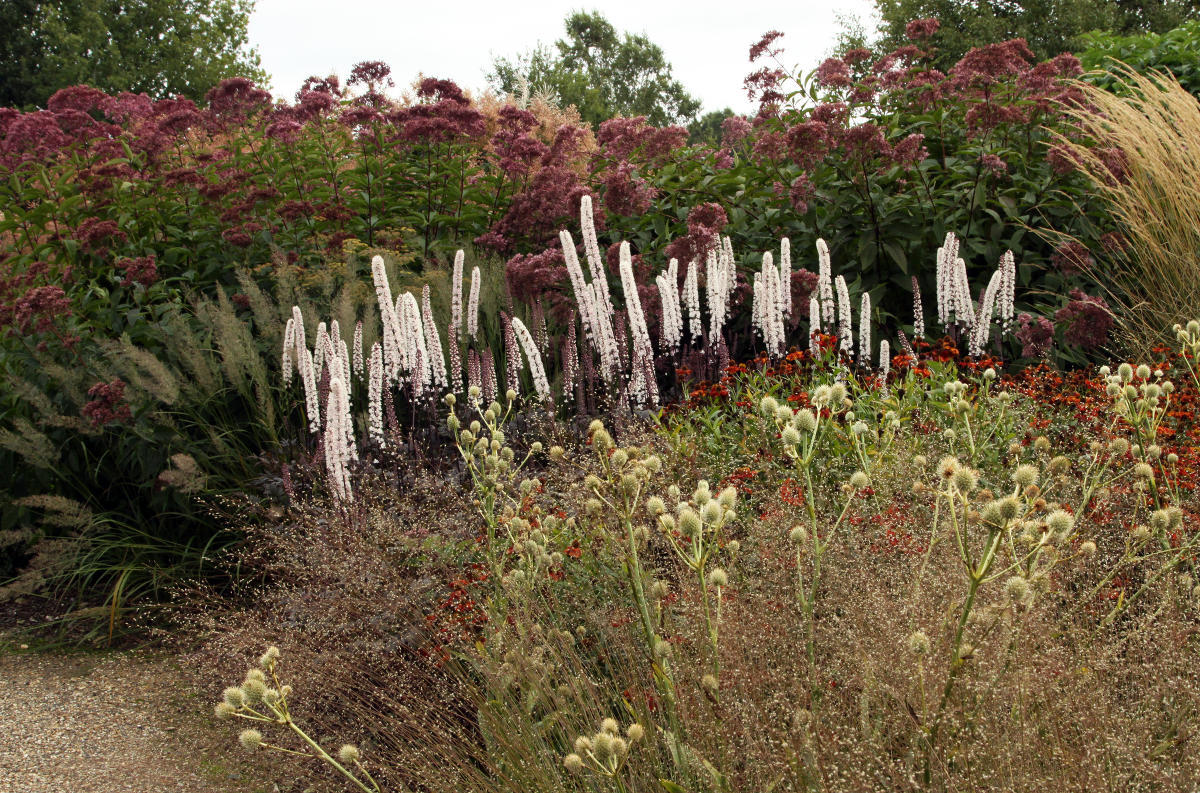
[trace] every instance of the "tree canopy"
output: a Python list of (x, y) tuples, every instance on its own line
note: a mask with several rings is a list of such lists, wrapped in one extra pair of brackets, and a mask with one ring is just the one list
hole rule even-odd
[(938, 48), (936, 66), (946, 69), (973, 47), (1014, 38), (1024, 38), (1035, 56), (1044, 59), (1082, 47), (1082, 35), (1098, 29), (1124, 35), (1149, 32), (1162, 33), (1177, 27), (1187, 20), (1200, 16), (1200, 0), (874, 0), (880, 19), (881, 40), (878, 49), (885, 52), (908, 43), (905, 27), (912, 19), (935, 18), (942, 23), (933, 41)]
[(660, 47), (641, 34), (619, 33), (613, 25), (598, 12), (571, 13), (565, 20), (565, 36), (549, 47), (542, 45), (514, 58), (496, 57), (488, 81), (497, 90), (507, 93), (521, 93), (523, 86), (554, 95), (562, 105), (575, 105), (583, 119), (594, 125), (617, 116), (646, 116), (650, 123), (659, 126), (693, 121), (701, 105), (672, 75), (672, 69)]
[(109, 92), (143, 92), (154, 98), (179, 95), (198, 100), (223, 77), (244, 76), (263, 83), (266, 79), (257, 51), (247, 46), (248, 22), (255, 0), (7, 0), (0, 4), (0, 106), (41, 107), (56, 90), (82, 82)]

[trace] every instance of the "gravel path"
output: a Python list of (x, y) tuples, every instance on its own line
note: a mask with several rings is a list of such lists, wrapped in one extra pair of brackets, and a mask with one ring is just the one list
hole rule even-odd
[(172, 674), (169, 662), (122, 652), (100, 655), (0, 654), (0, 790), (4, 793), (168, 793), (271, 793), (291, 785), (277, 786), (267, 778), (268, 770), (237, 748), (235, 731), (209, 718), (210, 709)]

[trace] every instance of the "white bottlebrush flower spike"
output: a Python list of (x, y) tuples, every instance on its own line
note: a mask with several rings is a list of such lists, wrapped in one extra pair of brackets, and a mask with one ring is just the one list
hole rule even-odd
[(333, 493), (338, 500), (347, 502), (352, 501), (352, 491), (347, 467), (352, 458), (351, 445), (346, 441), (351, 420), (345, 385), (341, 377), (333, 377), (330, 382), (327, 404), (327, 419), (324, 440), (324, 448), (326, 467)]
[(811, 352), (816, 353), (819, 347), (817, 337), (821, 330), (820, 304), (817, 296), (815, 293), (810, 296), (809, 309), (809, 348)]
[(542, 358), (534, 338), (523, 322), (514, 316), (511, 320), (513, 331), (523, 351), (531, 373), (536, 393), (540, 399), (547, 402), (552, 400), (552, 394), (544, 368)]
[(703, 330), (702, 319), (700, 313), (700, 305), (698, 281), (698, 264), (694, 258), (689, 263), (684, 285), (684, 301), (688, 314), (688, 328), (692, 342), (696, 343), (702, 338)]
[(443, 389), (448, 386), (447, 370), (439, 331), (433, 317), (432, 311), (429, 284), (424, 284), (422, 291), (422, 299), (421, 312), (427, 355), (425, 359), (430, 367), (430, 383), (436, 388)]
[(283, 381), (285, 386), (289, 386), (291, 383), (294, 369), (293, 362), (293, 354), (295, 346), (295, 318), (289, 317), (285, 327), (282, 353), (281, 358), (281, 368)]
[(470, 339), (475, 340), (478, 334), (478, 310), (481, 282), (481, 274), (478, 266), (474, 266), (472, 271), (467, 313), (467, 332)]
[(859, 360), (863, 366), (870, 366), (872, 346), (871, 341), (871, 301), (869, 292), (864, 292), (861, 297), (859, 324)]
[(385, 441), (383, 425), (383, 393), (384, 381), (382, 348), (379, 342), (375, 342), (372, 346), (368, 367), (368, 430), (370, 439), (381, 448), (385, 448)]
[(781, 252), (779, 268), (779, 281), (782, 287), (783, 305), (782, 309), (785, 317), (790, 318), (793, 312), (792, 297), (792, 272), (790, 246), (790, 240), (785, 236), (781, 241)]
[(835, 284), (838, 301), (838, 327), (839, 349), (852, 356), (854, 351), (851, 310), (851, 305), (848, 288), (843, 275), (838, 275), (835, 280)]
[(666, 270), (656, 278), (661, 308), (660, 337), (664, 349), (673, 353), (678, 353), (683, 333), (683, 322), (678, 287), (678, 261), (672, 257)]
[(361, 320), (356, 322), (353, 340), (353, 370), (355, 375), (361, 380), (367, 378), (367, 373), (364, 368), (363, 345), (363, 325)]
[(818, 239), (816, 243), (819, 261), (818, 280), (818, 292), (821, 302), (821, 320), (825, 326), (832, 328), (835, 318), (835, 310), (834, 293), (831, 270), (831, 261), (828, 247), (823, 239)]

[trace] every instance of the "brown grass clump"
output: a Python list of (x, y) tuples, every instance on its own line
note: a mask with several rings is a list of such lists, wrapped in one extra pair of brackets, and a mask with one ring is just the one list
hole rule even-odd
[(1081, 132), (1099, 145), (1089, 146), (1060, 136), (1059, 143), (1069, 149), (1080, 168), (1091, 177), (1098, 194), (1106, 199), (1123, 235), (1124, 250), (1110, 270), (1095, 275), (1111, 294), (1126, 340), (1135, 352), (1143, 353), (1156, 345), (1173, 341), (1170, 329), (1180, 316), (1189, 315), (1200, 302), (1200, 156), (1200, 102), (1171, 76), (1156, 72), (1145, 76), (1125, 66), (1117, 72), (1120, 78), (1110, 91), (1084, 82), (1077, 83), (1086, 100), (1082, 106), (1069, 109)]

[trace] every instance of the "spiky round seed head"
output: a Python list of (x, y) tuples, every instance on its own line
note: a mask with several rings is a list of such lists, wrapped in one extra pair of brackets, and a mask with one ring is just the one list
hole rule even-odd
[(623, 738), (619, 736), (613, 736), (613, 755), (618, 758), (624, 757), (628, 753), (629, 747), (628, 742)]
[(246, 678), (247, 681), (254, 680), (265, 683), (266, 679), (264, 672), (260, 669), (252, 668), (247, 671)]
[(612, 465), (618, 468), (623, 467), (628, 462), (629, 458), (628, 453), (623, 449), (616, 449), (609, 458)]
[(720, 503), (714, 500), (710, 500), (704, 504), (701, 510), (701, 514), (705, 523), (709, 525), (715, 525), (720, 521), (723, 511)]
[(604, 504), (598, 498), (590, 498), (585, 501), (584, 506), (586, 513), (592, 516), (600, 516), (604, 511)]
[(736, 540), (732, 540), (725, 544), (726, 551), (731, 555), (736, 555), (740, 549), (740, 542)]
[(351, 744), (343, 744), (338, 751), (338, 756), (341, 763), (346, 764), (356, 763), (360, 758), (360, 752), (357, 747)]
[(258, 730), (252, 729), (246, 729), (240, 733), (238, 739), (243, 748), (253, 751), (261, 746), (263, 740), (263, 736)]
[(1159, 509), (1151, 513), (1149, 520), (1150, 527), (1156, 531), (1161, 532), (1165, 531), (1169, 528), (1171, 521), (1170, 514), (1164, 509)]
[(785, 405), (778, 405), (774, 412), (774, 417), (775, 421), (781, 424), (789, 422), (793, 417), (793, 409)]
[(1134, 473), (1137, 478), (1148, 480), (1153, 479), (1153, 469), (1149, 464), (1142, 462), (1134, 466)]
[(223, 692), (223, 701), (235, 709), (242, 707), (245, 703), (245, 700), (242, 689), (237, 687), (228, 687)]
[(709, 572), (708, 581), (710, 585), (718, 587), (725, 587), (728, 583), (728, 577), (726, 572), (720, 568), (714, 568)]
[(566, 769), (572, 773), (577, 773), (581, 771), (583, 767), (583, 761), (580, 755), (575, 753), (570, 753), (565, 756), (563, 762)]
[(1020, 464), (1014, 471), (1012, 475), (1012, 480), (1022, 488), (1026, 488), (1037, 483), (1040, 477), (1040, 473), (1037, 467), (1031, 464)]
[(227, 702), (223, 701), (214, 706), (214, 715), (219, 719), (228, 719), (235, 715), (238, 709)]
[(1151, 535), (1149, 528), (1144, 525), (1137, 525), (1131, 532), (1132, 539), (1136, 542), (1143, 542), (1149, 539)]
[(577, 753), (584, 754), (591, 750), (592, 746), (591, 740), (586, 736), (580, 736), (575, 739), (574, 746)]
[(712, 497), (707, 480), (699, 480), (696, 490), (692, 493), (692, 499), (696, 504), (701, 506), (708, 502)]
[(1146, 379), (1150, 377), (1152, 372), (1149, 366), (1145, 364), (1141, 364), (1137, 367), (1136, 374), (1139, 379)]
[(1015, 603), (1023, 603), (1029, 597), (1030, 591), (1029, 582), (1024, 578), (1020, 576), (1012, 576), (1006, 581), (1005, 588), (1006, 594), (1011, 601)]
[(867, 487), (870, 483), (870, 478), (864, 471), (856, 471), (851, 477), (849, 481), (850, 486), (855, 490), (859, 490)]
[(814, 413), (808, 409), (802, 409), (794, 416), (794, 426), (800, 431), (806, 433), (811, 433), (817, 427), (817, 419)]
[(656, 658), (663, 659), (667, 658), (672, 655), (673, 649), (669, 642), (661, 638), (656, 638), (654, 644), (654, 654)]
[(613, 753), (613, 735), (605, 731), (601, 731), (592, 737), (594, 754), (601, 760), (605, 759)]
[(251, 704), (255, 704), (262, 701), (267, 689), (266, 685), (262, 680), (251, 678), (245, 681), (242, 686), (243, 697), (246, 703)]
[(651, 517), (657, 517), (665, 512), (666, 508), (664, 501), (659, 496), (651, 496), (646, 503), (646, 508)]
[(652, 474), (658, 473), (662, 468), (661, 459), (655, 455), (649, 455), (642, 462), (642, 464), (647, 471)]
[(925, 632), (918, 630), (910, 634), (907, 641), (909, 650), (913, 655), (920, 656), (924, 656), (929, 653), (931, 645), (929, 638)]
[(645, 734), (644, 728), (639, 723), (631, 723), (626, 730), (626, 735), (630, 742), (636, 742), (641, 740)]
[(1051, 531), (1057, 534), (1064, 534), (1070, 531), (1074, 526), (1075, 520), (1073, 516), (1064, 510), (1059, 509), (1052, 512), (1046, 517), (1046, 522)]
[(973, 492), (978, 484), (978, 475), (976, 471), (966, 466), (960, 466), (955, 471), (952, 478), (953, 483), (956, 489), (965, 494)]
[(719, 684), (715, 676), (710, 673), (703, 676), (701, 680), (701, 687), (708, 692), (715, 694), (719, 688)]
[(1095, 556), (1097, 552), (1097, 546), (1095, 542), (1089, 540), (1082, 543), (1079, 548), (1080, 554), (1086, 558), (1090, 558)]
[(633, 495), (639, 490), (639, 479), (634, 475), (629, 473), (621, 474), (620, 481), (620, 487), (623, 493), (627, 495)]
[(808, 534), (805, 528), (799, 525), (794, 525), (789, 532), (789, 540), (796, 545), (804, 544), (808, 538)]
[(776, 414), (779, 404), (772, 396), (768, 395), (761, 398), (759, 405), (760, 414), (764, 417), (770, 417)]
[(1005, 520), (1011, 520), (1017, 516), (1020, 512), (1020, 504), (1016, 498), (1010, 496), (995, 502), (999, 507), (1001, 517)]
[(736, 504), (737, 498), (737, 490), (732, 486), (728, 486), (721, 490), (717, 497), (718, 503), (724, 508), (731, 508)]
[(919, 468), (924, 468), (928, 463), (928, 459), (923, 455), (916, 455), (912, 460), (914, 465)]
[(480, 386), (476, 385), (473, 385), (468, 388), (468, 396), (470, 400), (475, 401), (479, 400), (481, 396), (482, 392)]
[(957, 436), (957, 432), (952, 428), (946, 428), (942, 433), (943, 438), (949, 441), (954, 440)]
[(1071, 466), (1070, 458), (1060, 455), (1053, 458), (1048, 465), (1048, 471), (1052, 474), (1062, 474), (1067, 472)]
[(944, 479), (951, 479), (960, 466), (957, 458), (950, 456), (945, 456), (939, 461), (938, 468), (939, 475)]
[(1128, 363), (1121, 363), (1118, 368), (1118, 376), (1122, 382), (1127, 383), (1132, 380), (1134, 373), (1132, 365)]
[(1182, 509), (1176, 506), (1166, 508), (1170, 518), (1169, 529), (1176, 529), (1181, 528), (1183, 521), (1183, 513)]
[(678, 523), (680, 533), (687, 537), (694, 537), (698, 535), (701, 530), (702, 526), (701, 518), (693, 509), (687, 508), (680, 513)]
[(650, 588), (651, 597), (655, 599), (664, 599), (669, 593), (669, 586), (666, 581), (660, 579), (653, 582)]
[(1046, 436), (1038, 436), (1035, 440), (1033, 445), (1036, 452), (1041, 453), (1048, 453), (1051, 449), (1051, 444), (1049, 440)]
[(788, 447), (793, 447), (799, 445), (802, 439), (800, 432), (793, 426), (789, 425), (782, 430), (781, 435), (781, 439), (784, 445)]
[(279, 691), (274, 688), (267, 688), (263, 694), (263, 702), (269, 705), (276, 705), (280, 700), (281, 696)]
[(612, 718), (606, 718), (601, 723), (601, 731), (614, 735), (616, 735), (620, 730), (619, 722)]

